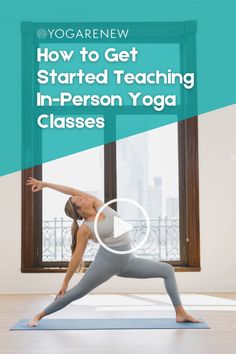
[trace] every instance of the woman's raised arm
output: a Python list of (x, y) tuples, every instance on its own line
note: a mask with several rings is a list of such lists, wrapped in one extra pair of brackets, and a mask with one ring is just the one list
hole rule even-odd
[(62, 193), (73, 196), (86, 196), (91, 198), (95, 200), (94, 201), (100, 204), (100, 203), (104, 203), (103, 202), (94, 196), (90, 194), (71, 187), (57, 184), (50, 183), (48, 182), (40, 181), (30, 176), (25, 185), (32, 186), (31, 188), (32, 192), (37, 192), (43, 189), (44, 188), (49, 188)]

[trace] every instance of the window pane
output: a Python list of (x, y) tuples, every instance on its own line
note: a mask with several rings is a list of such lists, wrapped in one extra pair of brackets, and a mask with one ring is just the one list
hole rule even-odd
[[(70, 186), (92, 194), (103, 200), (104, 198), (104, 158), (103, 147), (98, 147), (66, 157), (62, 158), (43, 164), (43, 180), (48, 182)], [(43, 261), (69, 261), (71, 257), (70, 245), (71, 243), (71, 236), (70, 229), (72, 221), (64, 212), (64, 206), (69, 196), (47, 188), (43, 190), (43, 238), (42, 247)], [(90, 240), (83, 258), (86, 260), (92, 260), (98, 246)]]
[[(178, 168), (178, 137), (177, 132), (178, 126), (176, 122), (163, 127), (117, 141), (117, 198), (129, 198), (134, 200), (141, 204), (147, 212), (150, 218), (151, 230), (147, 241), (136, 253), (140, 256), (151, 259), (160, 260), (180, 260), (179, 247), (179, 201)], [(145, 223), (142, 223), (143, 215), (137, 208), (132, 208), (126, 203), (118, 204), (118, 211), (122, 218), (133, 224), (134, 228), (131, 233), (132, 243), (136, 244), (135, 239), (140, 237), (139, 233), (144, 233)]]

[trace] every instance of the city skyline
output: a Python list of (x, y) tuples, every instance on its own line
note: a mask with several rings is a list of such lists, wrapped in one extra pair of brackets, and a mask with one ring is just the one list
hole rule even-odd
[[(142, 205), (147, 212), (150, 218), (178, 215), (178, 164), (177, 141), (177, 128), (174, 123), (165, 127), (160, 128), (117, 141), (117, 198), (125, 197), (136, 201)], [(43, 179), (53, 183), (64, 184), (92, 193), (104, 201), (104, 158), (103, 147), (102, 146), (47, 163), (43, 165)], [(64, 204), (69, 197), (48, 189), (43, 191), (43, 218), (46, 219), (58, 216), (67, 218), (64, 213)], [(130, 212), (128, 205), (122, 211), (123, 216), (127, 218), (142, 218), (141, 212)], [(57, 177), (62, 175), (62, 179)], [(157, 172), (163, 172), (158, 175)], [(169, 153), (165, 153), (168, 149)]]

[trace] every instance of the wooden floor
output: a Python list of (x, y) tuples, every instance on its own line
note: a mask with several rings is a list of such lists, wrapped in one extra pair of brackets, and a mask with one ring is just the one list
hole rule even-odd
[[(51, 295), (0, 295), (0, 354), (70, 354), (75, 353), (90, 354), (127, 354), (137, 353), (148, 354), (156, 353), (165, 354), (176, 353), (187, 354), (236, 354), (236, 306), (226, 306), (220, 309), (211, 309), (207, 306), (199, 306), (200, 310), (187, 310), (198, 318), (202, 318), (210, 325), (211, 329), (184, 329), (127, 330), (114, 330), (104, 331), (88, 330), (80, 331), (76, 330), (56, 331), (9, 331), (10, 327), (22, 318), (31, 318), (34, 314), (48, 305), (52, 300)], [(130, 307), (130, 312), (127, 308), (113, 311), (100, 306), (98, 311), (91, 306), (77, 306), (71, 304), (57, 313), (52, 314), (47, 318), (62, 318), (117, 317), (174, 317), (174, 311), (168, 306), (162, 309), (159, 305), (157, 310), (145, 311), (142, 306), (140, 310), (132, 308), (132, 297), (128, 303)], [(208, 293), (207, 295), (228, 299), (236, 300), (236, 293)]]

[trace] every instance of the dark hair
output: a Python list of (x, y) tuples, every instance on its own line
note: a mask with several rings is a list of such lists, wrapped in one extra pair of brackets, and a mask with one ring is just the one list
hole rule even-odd
[[(70, 248), (73, 256), (73, 254), (76, 248), (77, 238), (77, 232), (79, 228), (79, 226), (77, 222), (77, 220), (83, 220), (83, 218), (81, 214), (79, 214), (78, 209), (75, 204), (73, 204), (70, 197), (67, 201), (64, 208), (65, 214), (69, 217), (73, 219), (73, 221), (71, 227), (71, 232), (72, 240)], [(84, 266), (84, 262), (83, 259), (82, 259), (78, 269), (77, 270), (78, 272), (82, 270)]]

